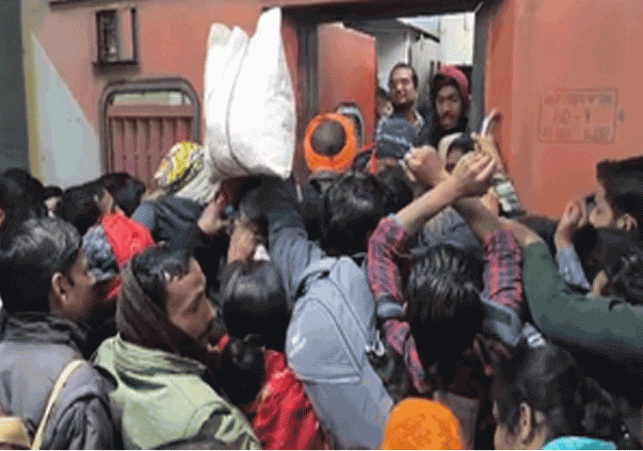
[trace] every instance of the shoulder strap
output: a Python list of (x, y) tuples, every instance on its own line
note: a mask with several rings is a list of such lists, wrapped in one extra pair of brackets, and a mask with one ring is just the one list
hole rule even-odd
[(305, 270), (300, 276), (297, 282), (295, 291), (296, 295), (295, 297), (298, 298), (304, 290), (306, 282), (310, 277), (315, 276), (321, 276), (329, 273), (338, 260), (336, 257), (325, 257), (309, 265)]
[(52, 390), (43, 416), (40, 422), (35, 435), (34, 438), (31, 449), (34, 450), (40, 449), (44, 438), (44, 433), (49, 421), (55, 403), (59, 397), (66, 383), (77, 368), (79, 368), (84, 362), (84, 360), (77, 359), (70, 362), (63, 370), (59, 376)]

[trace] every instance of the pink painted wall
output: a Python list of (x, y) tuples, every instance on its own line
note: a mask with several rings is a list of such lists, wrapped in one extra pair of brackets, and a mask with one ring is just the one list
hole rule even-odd
[(34, 32), (48, 56), (82, 108), (91, 124), (98, 130), (99, 118), (99, 100), (106, 85), (112, 81), (127, 80), (131, 81), (143, 78), (180, 77), (189, 81), (200, 99), (203, 95), (203, 74), (207, 39), (212, 22), (221, 22), (231, 26), (237, 25), (252, 35), (261, 11), (259, 0), (238, 2), (232, 1), (193, 0), (187, 1), (161, 0), (118, 3), (118, 7), (132, 4), (137, 10), (138, 34), (138, 65), (110, 69), (100, 73), (91, 62), (95, 38), (92, 33), (92, 23), (96, 9), (108, 8), (113, 5), (81, 2), (73, 2), (69, 5), (47, 6), (49, 10), (44, 19)]

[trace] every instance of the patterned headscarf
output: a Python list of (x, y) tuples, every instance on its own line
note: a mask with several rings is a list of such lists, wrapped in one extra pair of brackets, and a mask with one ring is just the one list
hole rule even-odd
[(199, 144), (191, 142), (179, 142), (171, 148), (161, 161), (154, 177), (160, 187), (165, 193), (190, 199), (203, 205), (208, 202), (214, 190), (214, 186), (210, 179), (213, 172), (209, 151)]

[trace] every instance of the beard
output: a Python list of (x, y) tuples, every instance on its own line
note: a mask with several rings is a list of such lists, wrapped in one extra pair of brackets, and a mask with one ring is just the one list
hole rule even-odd
[(408, 101), (401, 103), (392, 105), (393, 107), (393, 112), (396, 113), (404, 113), (413, 108), (415, 103), (415, 101)]

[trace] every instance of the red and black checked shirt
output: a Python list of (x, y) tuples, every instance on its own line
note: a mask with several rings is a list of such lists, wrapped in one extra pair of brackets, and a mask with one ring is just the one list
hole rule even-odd
[[(402, 275), (399, 268), (409, 257), (407, 242), (409, 237), (404, 228), (399, 225), (392, 216), (382, 219), (369, 241), (368, 256), (368, 274), (369, 284), (375, 300), (386, 299), (396, 302), (401, 306), (405, 304)], [(485, 255), (484, 276), (484, 295), (493, 302), (520, 310), (523, 304), (523, 294), (521, 274), (521, 248), (510, 231), (502, 229), (486, 237), (484, 245)], [(425, 373), (418, 355), (408, 322), (397, 319), (387, 319), (382, 327), (386, 339), (393, 348), (403, 356), (408, 369), (413, 379), (415, 389), (422, 394), (428, 393), (432, 390), (425, 378)]]

